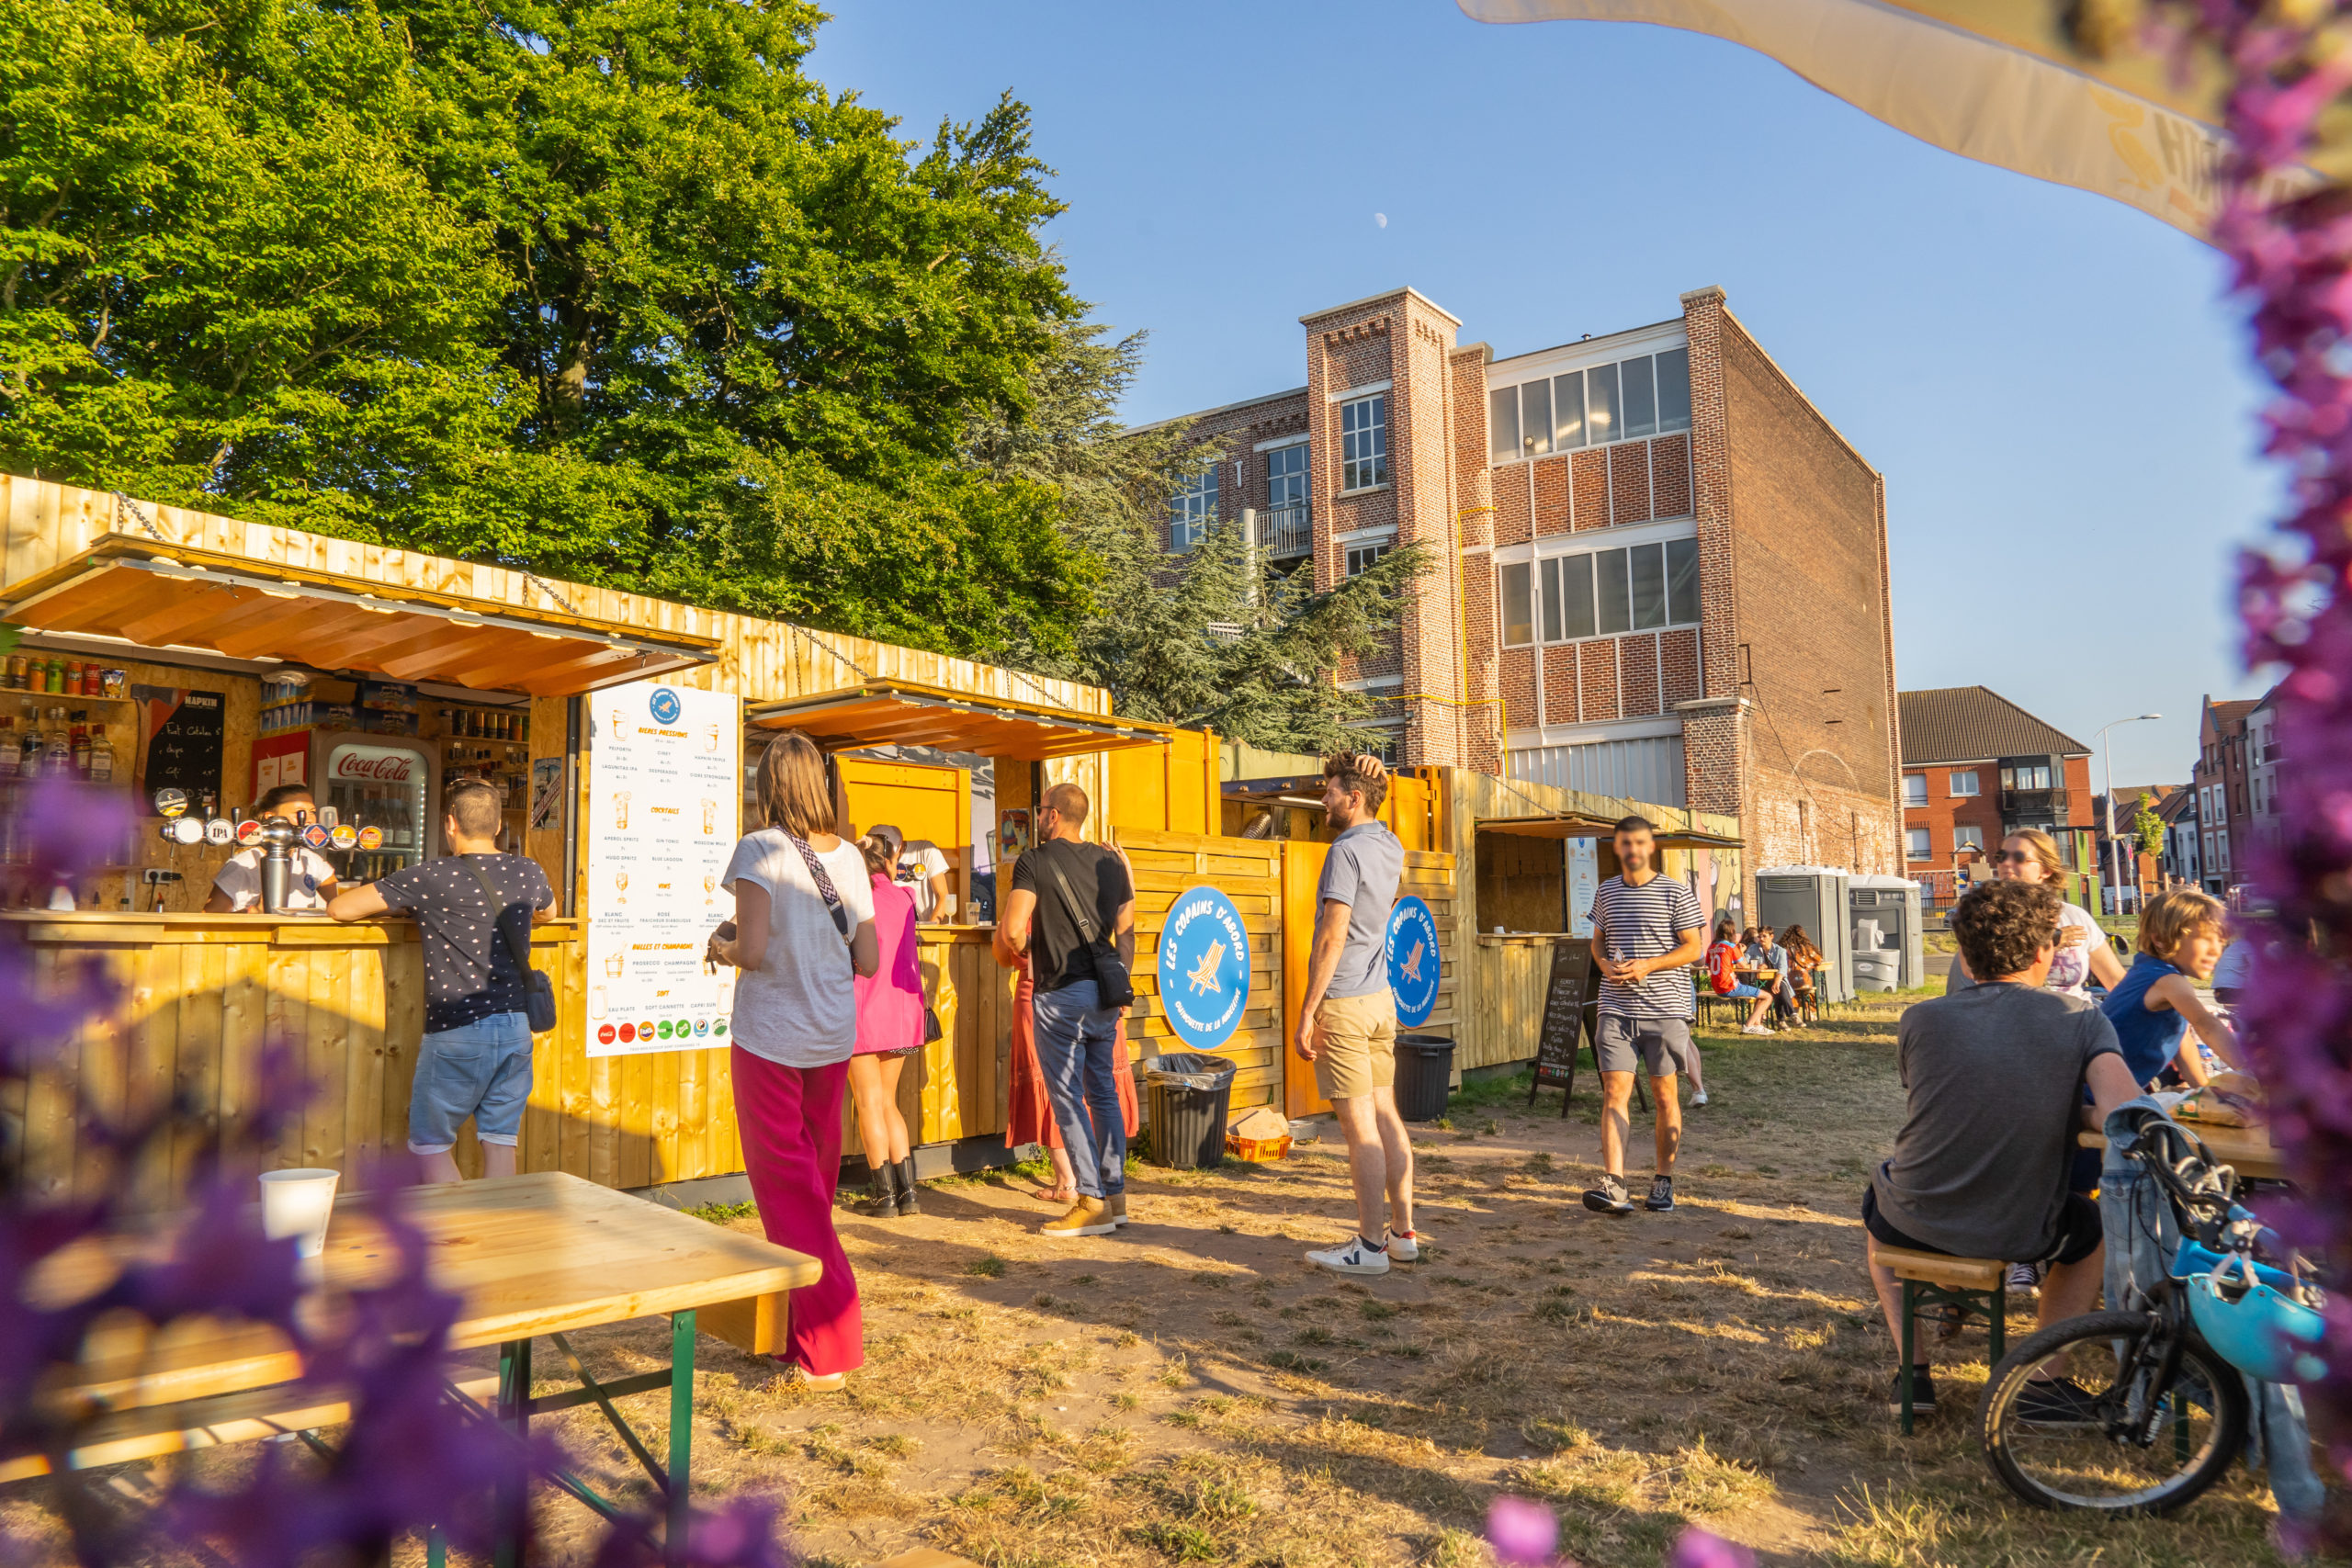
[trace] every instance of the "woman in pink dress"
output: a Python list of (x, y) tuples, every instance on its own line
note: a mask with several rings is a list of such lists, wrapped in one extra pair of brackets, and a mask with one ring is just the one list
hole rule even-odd
[(876, 1217), (891, 1218), (918, 1213), (918, 1194), (908, 1126), (898, 1106), (899, 1085), (906, 1061), (925, 1046), (925, 1005), (916, 928), (916, 905), (910, 890), (895, 883), (896, 846), (873, 833), (857, 842), (870, 875), (879, 963), (875, 974), (855, 978), (857, 1010), (856, 1043), (849, 1063), (849, 1081), (869, 1172), (869, 1194), (859, 1212)]

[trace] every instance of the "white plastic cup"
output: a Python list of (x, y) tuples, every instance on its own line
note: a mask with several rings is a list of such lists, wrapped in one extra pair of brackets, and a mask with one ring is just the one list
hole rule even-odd
[(321, 1258), (339, 1180), (339, 1172), (326, 1168), (294, 1168), (266, 1172), (260, 1176), (265, 1235), (271, 1239), (294, 1239), (301, 1277), (313, 1281), (322, 1276)]

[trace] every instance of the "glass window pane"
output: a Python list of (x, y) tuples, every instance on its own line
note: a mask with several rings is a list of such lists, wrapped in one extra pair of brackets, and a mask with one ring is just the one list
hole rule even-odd
[(1586, 440), (1584, 422), (1584, 376), (1582, 372), (1575, 372), (1554, 378), (1555, 448), (1566, 449), (1582, 446)]
[(1657, 428), (1661, 433), (1686, 430), (1690, 427), (1690, 397), (1689, 378), (1689, 355), (1687, 348), (1677, 348), (1657, 355)]
[(1553, 558), (1542, 561), (1540, 573), (1543, 592), (1543, 635), (1545, 641), (1558, 641), (1562, 638), (1561, 614), (1560, 558)]
[(1503, 640), (1506, 646), (1521, 646), (1534, 640), (1530, 611), (1531, 566), (1526, 562), (1503, 566), (1500, 575), (1502, 606)]
[(1599, 632), (1602, 634), (1621, 633), (1631, 629), (1631, 613), (1627, 571), (1627, 549), (1621, 548), (1595, 553), (1594, 558), (1597, 582)]
[(1593, 597), (1593, 557), (1587, 554), (1566, 558), (1563, 564), (1563, 636), (1570, 640), (1596, 636)]
[(1520, 455), (1520, 431), (1518, 397), (1515, 389), (1499, 389), (1490, 392), (1490, 460), (1497, 462), (1511, 460)]
[(1632, 623), (1634, 629), (1652, 629), (1666, 625), (1666, 582), (1662, 546), (1653, 544), (1630, 548)]
[(1701, 620), (1700, 590), (1696, 539), (1668, 541), (1665, 546), (1668, 585), (1668, 621), (1673, 625), (1694, 624)]
[(1616, 439), (1618, 399), (1617, 366), (1611, 365), (1595, 367), (1586, 373), (1587, 389), (1587, 425), (1590, 442), (1597, 445)]
[(1550, 384), (1548, 380), (1538, 380), (1523, 385), (1520, 389), (1522, 401), (1521, 431), (1523, 450), (1530, 455), (1546, 453), (1552, 449), (1551, 433), (1552, 426)]
[(1622, 375), (1622, 421), (1620, 434), (1626, 437), (1645, 436), (1655, 433), (1657, 427), (1652, 359), (1646, 355), (1622, 362), (1619, 367)]

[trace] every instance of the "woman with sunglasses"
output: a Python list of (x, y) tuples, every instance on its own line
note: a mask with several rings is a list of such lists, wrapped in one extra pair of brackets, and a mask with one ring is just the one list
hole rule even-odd
[[(2087, 1001), (2086, 989), (2093, 980), (2109, 991), (2124, 978), (2125, 968), (2090, 912), (2071, 903), (2062, 902), (2057, 950), (2045, 988)], [(1995, 879), (2048, 883), (2063, 886), (2064, 870), (2055, 840), (2047, 832), (2028, 829), (2006, 836), (1993, 859)], [(1962, 956), (1955, 953), (1947, 988), (1951, 992), (1975, 985)]]

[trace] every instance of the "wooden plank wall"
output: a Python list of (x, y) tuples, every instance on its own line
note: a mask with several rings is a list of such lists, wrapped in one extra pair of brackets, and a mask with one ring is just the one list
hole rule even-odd
[(1130, 1021), (1128, 1042), (1132, 1059), (1194, 1049), (1175, 1036), (1159, 1002), (1158, 953), (1168, 914), (1181, 893), (1204, 884), (1216, 886), (1232, 899), (1250, 942), (1251, 1002), (1233, 1037), (1216, 1053), (1238, 1064), (1229, 1108), (1236, 1113), (1261, 1104), (1279, 1104), (1282, 1077), (1282, 938), (1280, 845), (1276, 842), (1120, 828), (1114, 837), (1132, 864), (1136, 888), (1136, 982), (1138, 995), (1150, 999), (1140, 1027)]

